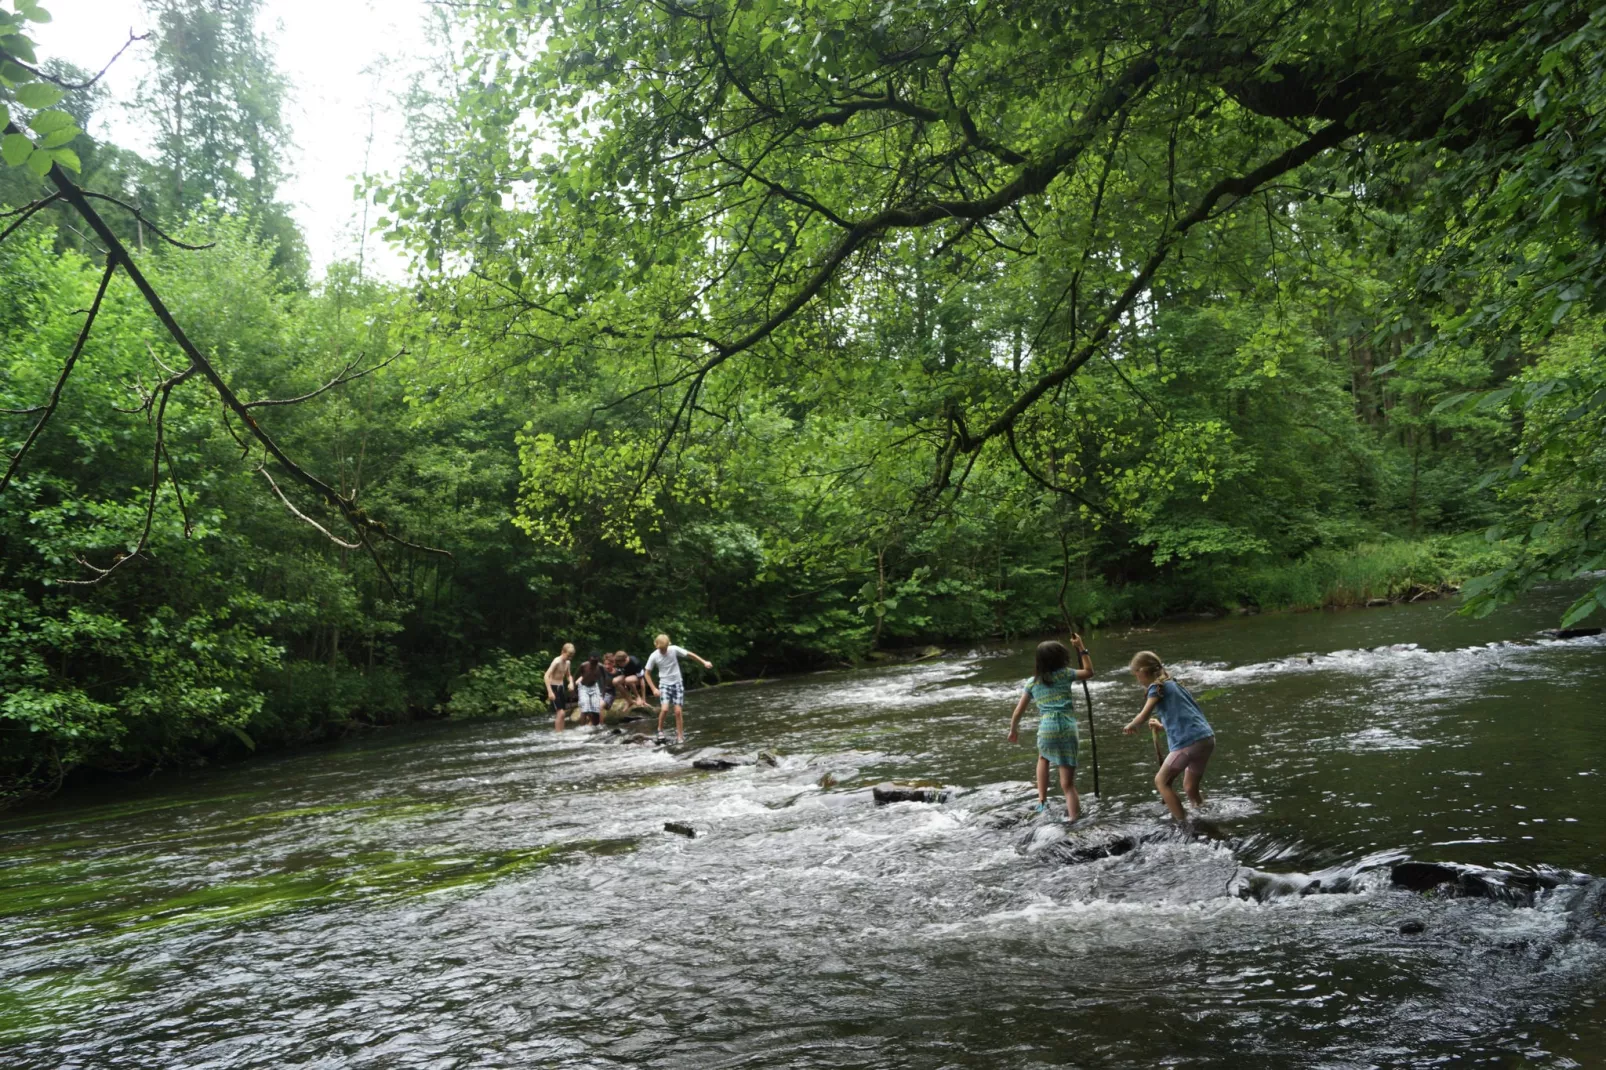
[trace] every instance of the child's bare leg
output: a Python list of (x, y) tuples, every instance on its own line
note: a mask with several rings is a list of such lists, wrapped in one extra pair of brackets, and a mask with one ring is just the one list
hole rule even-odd
[(679, 704), (674, 705), (674, 714), (677, 733), (677, 741), (684, 741), (683, 714), (683, 707)]
[(1068, 821), (1075, 821), (1079, 819), (1081, 810), (1079, 794), (1075, 785), (1075, 767), (1060, 765), (1059, 770), (1059, 778), (1061, 787), (1066, 799)]
[(1049, 763), (1046, 758), (1039, 757), (1036, 767), (1036, 783), (1039, 805), (1047, 805)]
[(1180, 823), (1186, 823), (1186, 814), (1180, 799), (1172, 786), (1171, 781), (1175, 774), (1169, 772), (1163, 765), (1161, 770), (1155, 777), (1155, 785), (1161, 797), (1174, 819)]
[(1184, 788), (1187, 799), (1196, 808), (1202, 808), (1204, 804), (1200, 787), (1202, 779), (1202, 772), (1190, 767), (1184, 774)]
[(663, 734), (665, 721), (668, 711), (668, 705), (660, 705), (660, 709), (657, 728), (657, 734), (661, 736)]

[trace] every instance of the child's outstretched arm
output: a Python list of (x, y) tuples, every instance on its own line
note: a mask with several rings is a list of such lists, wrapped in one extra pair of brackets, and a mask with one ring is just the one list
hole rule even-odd
[(1022, 693), (1013, 711), (1007, 739), (1011, 743), (1017, 743), (1019, 736), (1019, 723), (1023, 714), (1031, 701), (1030, 693)]
[(1080, 680), (1085, 680), (1090, 678), (1094, 675), (1094, 671), (1090, 653), (1085, 646), (1080, 635), (1073, 632), (1071, 636), (1072, 645), (1077, 655), (1078, 663), (1075, 677)]
[(711, 670), (713, 667), (712, 663), (693, 652), (689, 650), (685, 650), (686, 655), (701, 664), (703, 668)]
[(1123, 734), (1134, 734), (1138, 728), (1150, 715), (1153, 710), (1158, 704), (1159, 700), (1158, 696), (1151, 696), (1147, 700), (1139, 714), (1129, 723), (1123, 727)]

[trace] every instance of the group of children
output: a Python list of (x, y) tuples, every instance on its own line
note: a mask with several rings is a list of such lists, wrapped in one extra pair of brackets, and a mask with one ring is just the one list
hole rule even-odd
[(671, 644), (668, 636), (660, 633), (655, 640), (655, 650), (644, 664), (623, 650), (608, 654), (593, 653), (576, 668), (571, 664), (576, 652), (573, 643), (566, 643), (543, 675), (547, 696), (555, 712), (554, 728), (560, 732), (566, 727), (568, 706), (576, 703), (583, 717), (593, 725), (601, 725), (603, 710), (612, 706), (617, 697), (624, 697), (632, 708), (648, 708), (647, 691), (660, 700), (658, 732), (661, 736), (668, 713), (673, 710), (678, 741), (684, 741), (684, 683), (679, 659), (691, 659), (712, 670), (712, 663), (691, 651)]
[[(1034, 676), (1026, 682), (1013, 712), (1007, 739), (1018, 743), (1020, 718), (1034, 701), (1039, 708), (1037, 777), (1038, 811), (1046, 810), (1050, 767), (1057, 767), (1070, 822), (1080, 818), (1080, 799), (1075, 783), (1079, 744), (1074, 685), (1094, 676), (1091, 656), (1079, 635), (1071, 634), (1076, 664), (1072, 668), (1072, 651), (1057, 641), (1046, 641), (1037, 646)], [(1196, 808), (1203, 806), (1200, 784), (1215, 745), (1214, 732), (1191, 693), (1171, 676), (1155, 653), (1143, 650), (1134, 656), (1129, 666), (1147, 698), (1141, 710), (1122, 730), (1130, 736), (1146, 722), (1153, 733), (1164, 729), (1169, 750), (1153, 781), (1167, 808), (1178, 822), (1186, 822), (1186, 812), (1172, 783), (1182, 774), (1185, 795)]]
[[(648, 708), (647, 691), (659, 700), (658, 734), (662, 735), (667, 714), (674, 713), (677, 741), (684, 741), (684, 682), (679, 661), (686, 657), (711, 670), (713, 663), (659, 635), (645, 665), (622, 650), (609, 654), (594, 653), (574, 668), (575, 646), (566, 643), (543, 675), (547, 696), (555, 711), (555, 730), (566, 728), (568, 707), (575, 702), (588, 723), (601, 725), (603, 711), (622, 695), (633, 708)], [(1047, 808), (1050, 768), (1057, 768), (1070, 822), (1080, 819), (1081, 804), (1075, 781), (1079, 747), (1079, 730), (1075, 704), (1075, 685), (1094, 676), (1091, 656), (1079, 634), (1071, 634), (1072, 650), (1057, 641), (1046, 641), (1037, 646), (1034, 675), (1024, 684), (1010, 721), (1008, 740), (1018, 743), (1020, 718), (1033, 702), (1038, 708), (1036, 782), (1039, 812)], [(1190, 692), (1174, 680), (1155, 653), (1141, 650), (1129, 665), (1146, 698), (1143, 708), (1122, 730), (1130, 736), (1146, 723), (1153, 732), (1165, 731), (1169, 749), (1153, 781), (1168, 810), (1181, 823), (1187, 815), (1173, 784), (1181, 774), (1185, 795), (1196, 808), (1204, 805), (1199, 786), (1215, 746), (1214, 732)]]

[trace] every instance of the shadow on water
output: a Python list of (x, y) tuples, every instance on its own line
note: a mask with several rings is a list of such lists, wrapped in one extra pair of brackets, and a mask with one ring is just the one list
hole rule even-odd
[[(0, 1060), (13, 1067), (550, 1066), (845, 1067), (1594, 1065), (1606, 1030), (1606, 952), (1601, 933), (1606, 736), (1599, 727), (1606, 641), (1540, 639), (1557, 608), (1542, 599), (1492, 623), (1455, 618), (1444, 605), (1177, 624), (1097, 639), (1102, 792), (1075, 827), (1030, 810), (1032, 749), (1003, 740), (1014, 689), (1029, 669), (1028, 644), (986, 646), (938, 661), (692, 693), (687, 748), (631, 743), (631, 732), (552, 734), (536, 722), (446, 726), (146, 785), (113, 803), (58, 803), (0, 822)], [(1203, 818), (1189, 831), (1171, 827), (1153, 794), (1149, 743), (1119, 735), (1140, 694), (1118, 667), (1139, 647), (1157, 648), (1206, 702), (1220, 738)], [(943, 786), (945, 802), (879, 804), (871, 787), (888, 778)]]

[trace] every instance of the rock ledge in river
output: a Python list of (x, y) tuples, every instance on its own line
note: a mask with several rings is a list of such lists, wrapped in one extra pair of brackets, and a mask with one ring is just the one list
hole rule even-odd
[(930, 803), (946, 803), (954, 794), (953, 789), (925, 783), (906, 783), (884, 782), (873, 787), (873, 794), (876, 804), (881, 805), (903, 802)]

